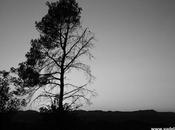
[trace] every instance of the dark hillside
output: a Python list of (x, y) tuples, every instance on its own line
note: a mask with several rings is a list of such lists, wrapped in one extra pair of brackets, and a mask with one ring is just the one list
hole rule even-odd
[(4, 129), (29, 129), (44, 129), (71, 130), (107, 130), (111, 129), (120, 130), (131, 130), (129, 129), (138, 130), (149, 130), (152, 128), (164, 128), (175, 127), (175, 113), (167, 112), (157, 112), (153, 110), (148, 110), (144, 111), (124, 112), (115, 112), (107, 111), (109, 112), (99, 111), (82, 111), (66, 112), (62, 114), (58, 113), (40, 113), (33, 111), (24, 111), (13, 113), (2, 113), (0, 114), (1, 120), (1, 130)]

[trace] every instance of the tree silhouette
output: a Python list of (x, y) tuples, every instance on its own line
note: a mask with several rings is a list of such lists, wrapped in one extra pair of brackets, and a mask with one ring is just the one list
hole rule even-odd
[(4, 71), (0, 71), (0, 112), (16, 111), (20, 109), (21, 105), (21, 100), (15, 97), (14, 92), (16, 91), (14, 87), (14, 90), (11, 90), (10, 86), (12, 82), (14, 79), (11, 75), (10, 77), (10, 72)]
[(0, 80), (0, 112), (1, 112), (5, 111), (6, 105), (6, 103), (9, 99), (8, 93), (9, 89), (7, 86), (8, 86), (8, 83), (6, 77), (8, 73), (1, 71), (0, 75), (1, 73), (0, 77), (1, 75)]
[[(59, 108), (62, 111), (64, 108), (64, 101), (71, 98), (71, 103), (69, 103), (70, 106), (74, 105), (79, 99), (85, 99), (88, 103), (90, 99), (85, 96), (90, 93), (94, 96), (95, 92), (87, 88), (88, 83), (90, 82), (93, 77), (90, 70), (89, 66), (81, 62), (81, 58), (85, 56), (91, 58), (93, 57), (89, 50), (93, 47), (93, 42), (94, 37), (88, 28), (83, 28), (80, 21), (82, 8), (79, 7), (78, 3), (74, 0), (61, 0), (56, 2), (48, 2), (45, 4), (49, 7), (47, 14), (43, 17), (41, 21), (35, 23), (37, 29), (40, 34), (39, 38), (31, 40), (31, 46), (30, 50), (26, 55), (26, 61), (19, 64), (19, 68), (15, 70), (16, 72), (22, 80), (22, 85), (25, 89), (30, 98), (27, 99), (32, 99), (33, 94), (39, 89), (45, 87), (43, 93), (36, 97), (33, 102), (42, 97), (47, 97), (51, 99), (52, 104)], [(87, 83), (80, 86), (75, 85), (66, 81), (67, 75), (74, 69), (82, 71), (86, 73), (88, 77)], [(59, 88), (57, 92), (55, 92), (55, 88)]]

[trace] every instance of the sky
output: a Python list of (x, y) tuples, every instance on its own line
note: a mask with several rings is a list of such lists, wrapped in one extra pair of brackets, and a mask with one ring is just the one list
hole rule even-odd
[[(175, 0), (78, 0), (79, 4), (83, 9), (82, 16), (82, 23), (84, 27), (88, 27), (95, 35), (96, 40), (94, 41), (95, 45), (92, 52), (95, 57), (95, 59), (90, 62), (92, 73), (96, 78), (94, 82), (90, 87), (94, 88), (98, 94), (95, 98), (92, 99), (93, 104), (90, 106), (84, 106), (84, 109), (89, 110), (133, 111), (138, 110), (153, 109), (159, 111), (171, 111), (175, 112), (175, 60)], [(0, 70), (8, 70), (12, 66), (17, 67), (17, 64), (25, 60), (25, 53), (30, 49), (30, 40), (39, 36), (35, 28), (35, 21), (39, 21), (47, 12), (46, 0), (0, 0)]]

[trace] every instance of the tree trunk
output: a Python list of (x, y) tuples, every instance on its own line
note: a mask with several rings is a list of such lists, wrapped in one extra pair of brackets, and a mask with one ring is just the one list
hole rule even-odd
[(64, 88), (64, 73), (62, 70), (60, 77), (60, 91), (59, 104), (59, 110), (62, 111), (63, 111), (64, 107), (63, 109), (63, 102)]

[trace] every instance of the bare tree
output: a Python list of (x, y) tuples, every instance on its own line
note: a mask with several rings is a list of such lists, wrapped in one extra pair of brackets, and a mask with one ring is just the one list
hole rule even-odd
[[(94, 95), (95, 92), (87, 88), (88, 83), (90, 82), (93, 77), (90, 70), (90, 67), (84, 63), (81, 62), (81, 59), (88, 55), (89, 59), (93, 57), (90, 51), (93, 46), (94, 34), (87, 28), (83, 28), (80, 21), (82, 8), (79, 7), (78, 3), (74, 0), (60, 0), (56, 2), (48, 2), (45, 4), (49, 7), (47, 14), (43, 17), (41, 21), (34, 23), (36, 24), (36, 28), (40, 34), (40, 37), (37, 39), (31, 40), (31, 46), (30, 50), (26, 55), (27, 60), (24, 62), (19, 64), (19, 66), (16, 70), (19, 76), (23, 81), (22, 85), (28, 95), (29, 99), (34, 95), (38, 89), (43, 88), (44, 91), (33, 100), (34, 101), (42, 97), (46, 97), (50, 99), (53, 104), (58, 105), (59, 110), (64, 110), (64, 103), (62, 103), (68, 99), (72, 99), (68, 106), (71, 106), (76, 103), (79, 99), (84, 99), (89, 103), (89, 98), (85, 96), (88, 94)], [(67, 77), (70, 72), (74, 69), (85, 72), (88, 77), (87, 83), (80, 86), (67, 82)], [(56, 88), (58, 88), (55, 93)]]

